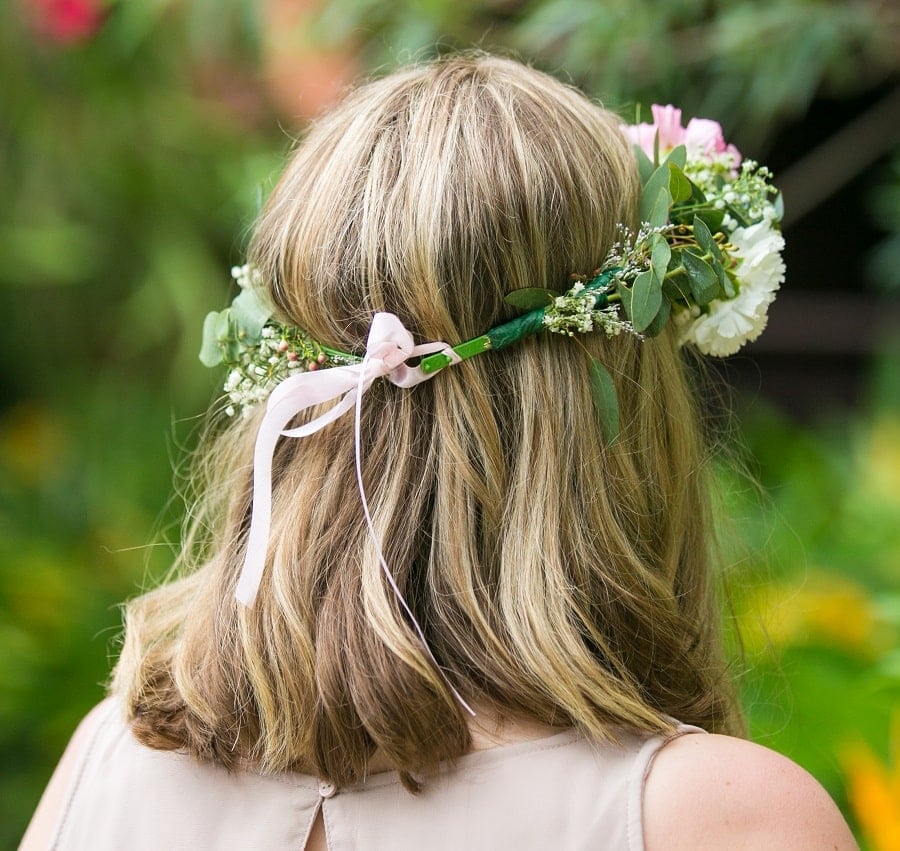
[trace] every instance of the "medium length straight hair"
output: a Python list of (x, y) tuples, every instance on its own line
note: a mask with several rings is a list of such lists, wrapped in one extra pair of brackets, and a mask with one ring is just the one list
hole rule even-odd
[[(666, 732), (676, 719), (715, 731), (738, 732), (742, 724), (722, 655), (711, 563), (710, 499), (704, 448), (692, 383), (671, 332), (651, 340), (595, 334), (573, 339), (544, 334), (451, 367), (411, 391), (379, 381), (366, 396), (361, 414), (363, 479), (383, 552), (444, 673), (436, 670), (388, 584), (363, 519), (354, 471), (352, 416), (304, 440), (281, 440), (274, 461), (273, 516), (268, 561), (257, 602), (248, 610), (233, 599), (249, 526), (254, 436), (263, 411), (221, 426), (196, 458), (197, 491), (175, 579), (128, 604), (124, 645), (111, 688), (122, 696), (138, 739), (154, 748), (181, 749), (228, 766), (250, 762), (263, 771), (301, 770), (341, 785), (361, 780), (376, 749), (386, 756), (411, 789), (437, 764), (465, 754), (471, 743), (466, 714), (449, 690), (445, 676), (466, 698), (514, 717), (579, 728), (595, 740), (613, 739), (618, 728)], [(513, 316), (504, 295), (522, 287), (567, 288), (571, 273), (592, 273), (616, 239), (618, 225), (635, 226), (639, 184), (634, 158), (615, 117), (566, 84), (512, 60), (477, 53), (412, 67), (361, 87), (311, 128), (292, 156), (256, 226), (250, 252), (281, 318), (340, 351), (362, 352), (373, 312), (395, 312), (419, 341), (464, 341)], [(605, 443), (590, 394), (589, 358), (598, 358), (614, 377), (623, 418), (618, 439)]]

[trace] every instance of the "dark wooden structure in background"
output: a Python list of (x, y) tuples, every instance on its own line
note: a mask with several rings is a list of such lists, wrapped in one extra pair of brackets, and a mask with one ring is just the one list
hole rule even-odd
[(776, 173), (775, 183), (784, 190), (787, 280), (770, 311), (769, 327), (759, 340), (724, 366), (746, 405), (762, 396), (796, 419), (813, 422), (836, 411), (856, 408), (864, 401), (873, 360), (892, 350), (900, 363), (900, 293), (873, 279), (865, 264), (874, 246), (888, 234), (889, 226), (879, 227), (870, 202), (877, 175), (882, 180), (900, 141), (900, 84), (895, 79), (854, 100), (818, 100), (802, 122), (784, 129), (769, 152), (759, 155)]

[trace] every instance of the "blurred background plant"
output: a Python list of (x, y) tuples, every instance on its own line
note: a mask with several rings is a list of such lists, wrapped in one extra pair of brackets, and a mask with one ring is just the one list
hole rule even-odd
[(4, 320), (0, 359), (0, 848), (13, 848), (76, 721), (100, 698), (120, 622), (116, 604), (164, 572), (177, 542), (181, 504), (169, 498), (174, 468), (192, 444), (197, 416), (215, 393), (217, 380), (196, 362), (203, 315), (229, 301), (227, 268), (241, 260), (245, 233), (296, 132), (359, 75), (471, 45), (513, 53), (574, 82), (633, 120), (637, 104), (675, 102), (689, 114), (716, 118), (742, 151), (775, 167), (787, 201), (788, 286), (772, 312), (771, 329), (749, 353), (727, 364), (751, 466), (763, 495), (727, 464), (719, 464), (726, 506), (744, 543), (729, 570), (736, 617), (745, 637), (743, 691), (754, 737), (787, 753), (814, 773), (842, 805), (863, 841), (877, 851), (897, 848), (898, 764), (890, 749), (891, 714), (900, 703), (900, 351), (895, 334), (900, 271), (900, 179), (898, 70), (900, 19), (895, 3), (824, 0), (635, 0), (405, 0), (389, 4), (367, 0), (15, 0), (0, 7), (0, 306)]

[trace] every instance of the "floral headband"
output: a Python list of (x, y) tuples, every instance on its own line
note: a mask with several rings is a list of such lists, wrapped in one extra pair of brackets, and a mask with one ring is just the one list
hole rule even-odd
[[(529, 287), (511, 292), (505, 300), (525, 313), (474, 339), (453, 345), (440, 342), (418, 345), (393, 313), (375, 314), (363, 357), (322, 346), (302, 330), (277, 322), (263, 297), (258, 272), (248, 265), (231, 269), (241, 291), (228, 309), (206, 316), (200, 360), (206, 365), (230, 367), (225, 386), (228, 415), (268, 402), (255, 445), (253, 511), (247, 553), (236, 596), (248, 606), (254, 602), (266, 559), (270, 521), (272, 456), (278, 438), (310, 435), (355, 407), (357, 476), (363, 511), (387, 579), (433, 661), (437, 664), (381, 553), (363, 489), (360, 468), (359, 418), (361, 397), (375, 379), (383, 376), (399, 386), (411, 387), (434, 376), (441, 369), (489, 350), (499, 350), (527, 336), (543, 331), (571, 336), (596, 332), (611, 336), (627, 333), (642, 339), (658, 335), (671, 320), (682, 344), (691, 344), (704, 354), (728, 357), (765, 328), (767, 309), (784, 277), (781, 197), (770, 182), (771, 173), (726, 143), (718, 122), (695, 118), (682, 128), (680, 109), (653, 105), (653, 122), (621, 128), (633, 145), (642, 183), (637, 233), (620, 226), (619, 239), (593, 275), (575, 274), (567, 292)], [(613, 442), (618, 432), (618, 404), (612, 377), (595, 358), (589, 372), (604, 439)], [(299, 412), (332, 399), (340, 400), (321, 416), (298, 428), (285, 430)], [(406, 364), (409, 358), (420, 358), (417, 367)]]
[[(643, 187), (639, 211), (641, 225), (636, 234), (621, 226), (620, 237), (593, 276), (576, 275), (568, 292), (526, 287), (508, 294), (506, 301), (526, 314), (451, 348), (454, 352), (425, 357), (420, 366), (426, 374), (485, 351), (500, 349), (530, 334), (545, 331), (571, 336), (598, 331), (610, 336), (625, 332), (642, 338), (656, 336), (670, 320), (675, 324), (680, 344), (691, 344), (704, 354), (726, 357), (758, 337), (766, 325), (768, 307), (784, 277), (781, 197), (770, 183), (770, 171), (751, 160), (743, 160), (735, 147), (726, 143), (718, 122), (695, 118), (682, 128), (680, 110), (670, 106), (652, 106), (654, 122), (622, 127), (634, 147)], [(297, 373), (360, 363), (363, 358), (321, 345), (300, 329), (277, 322), (262, 295), (258, 273), (248, 265), (231, 269), (241, 291), (229, 309), (206, 316), (200, 360), (209, 367), (223, 363), (230, 368), (224, 388), (228, 398), (227, 414), (246, 413), (265, 400), (280, 382)], [(618, 430), (618, 408), (611, 377), (598, 361), (592, 362), (591, 377), (605, 438), (613, 440)]]

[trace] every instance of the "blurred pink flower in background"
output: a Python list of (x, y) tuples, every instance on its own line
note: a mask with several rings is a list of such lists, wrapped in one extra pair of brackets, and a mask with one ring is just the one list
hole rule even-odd
[(321, 45), (311, 34), (311, 21), (325, 4), (324, 0), (266, 0), (259, 6), (263, 31), (262, 76), (269, 95), (279, 113), (291, 124), (301, 125), (318, 115), (340, 99), (360, 72), (354, 39), (339, 46)]
[(36, 31), (49, 40), (61, 44), (75, 44), (84, 42), (93, 37), (103, 24), (106, 15), (105, 4), (96, 0), (27, 0), (23, 5)]

